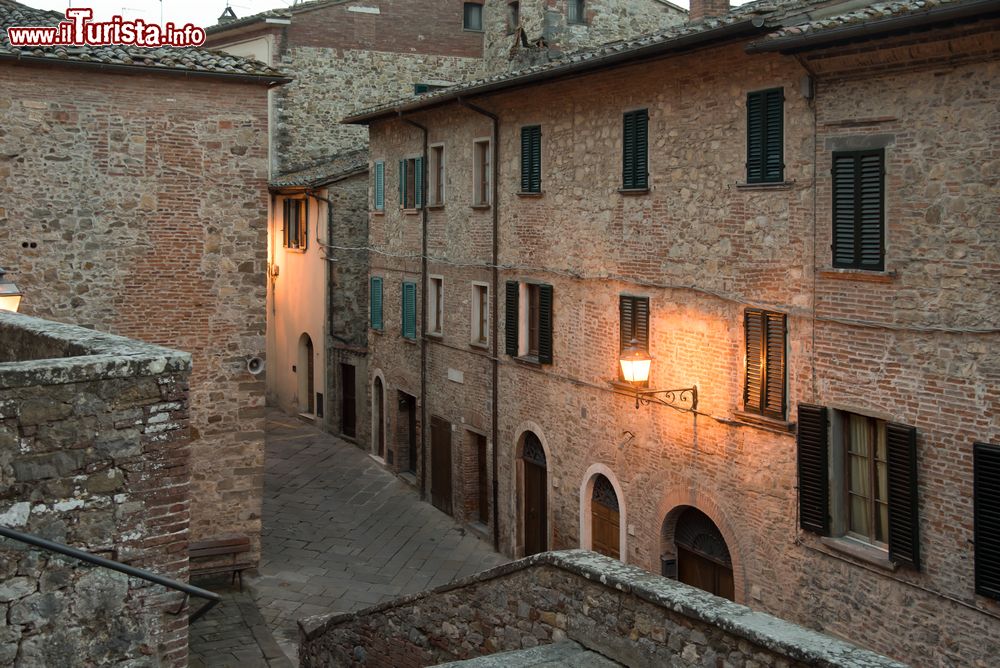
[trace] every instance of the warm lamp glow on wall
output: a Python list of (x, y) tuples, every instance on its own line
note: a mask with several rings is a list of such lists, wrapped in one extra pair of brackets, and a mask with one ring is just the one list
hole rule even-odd
[(668, 406), (682, 410), (696, 411), (698, 396), (697, 387), (663, 390), (651, 390), (642, 388), (648, 382), (651, 363), (651, 358), (646, 350), (640, 347), (637, 340), (632, 339), (630, 343), (621, 353), (619, 360), (624, 380), (631, 385), (634, 392), (637, 410), (640, 405), (654, 403)]
[(22, 294), (14, 283), (4, 278), (5, 274), (4, 270), (0, 267), (0, 310), (17, 312), (21, 300)]

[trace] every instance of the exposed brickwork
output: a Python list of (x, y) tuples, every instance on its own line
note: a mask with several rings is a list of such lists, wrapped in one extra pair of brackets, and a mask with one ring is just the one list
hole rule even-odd
[[(793, 57), (747, 56), (739, 44), (476, 100), (501, 118), (499, 206), (500, 289), (506, 280), (545, 282), (554, 287), (554, 364), (539, 367), (514, 361), (500, 350), (498, 469), (501, 549), (514, 557), (524, 552), (520, 443), (526, 429), (537, 433), (548, 454), (549, 547), (560, 549), (581, 544), (580, 491), (593, 464), (605, 464), (622, 487), (623, 559), (659, 573), (661, 555), (674, 556), (673, 533), (679, 506), (694, 505), (714, 520), (733, 558), (736, 600), (844, 637), (920, 666), (947, 663), (987, 666), (996, 654), (997, 603), (973, 595), (971, 443), (1000, 440), (998, 416), (997, 293), (995, 168), (997, 99), (986, 82), (997, 75), (996, 28), (988, 26), (910, 39), (817, 55), (809, 66), (819, 73), (813, 101), (802, 96), (804, 70)], [(884, 568), (798, 530), (795, 425), (798, 402), (817, 403), (917, 427), (922, 570)], [(445, 276), (445, 339), (427, 341), (427, 412), (457, 425), (478, 415), (490, 425), (489, 360), (468, 349), (470, 280), (490, 280), (491, 211), (471, 208), (472, 140), (489, 136), (489, 120), (453, 105), (411, 116), (446, 146), (449, 191), (445, 209), (429, 211), (428, 272)], [(830, 272), (830, 152), (859, 141), (887, 143), (887, 274)], [(398, 336), (399, 271), (420, 283), (419, 254), (419, 219), (387, 205), (387, 213), (371, 217), (371, 244), (389, 254), (373, 260), (372, 274), (386, 275), (386, 332), (371, 336), (371, 369), (380, 369), (389, 385), (420, 386), (420, 349)], [(749, 305), (787, 313), (787, 423), (761, 424), (741, 412), (745, 362), (743, 315)], [(617, 376), (619, 294), (649, 296), (653, 388), (699, 387), (699, 416), (615, 397), (608, 382)], [(775, 87), (784, 88), (784, 185), (746, 188), (746, 93)], [(650, 193), (638, 196), (620, 195), (622, 112), (649, 108)], [(395, 201), (397, 158), (420, 152), (420, 132), (395, 120), (372, 125), (372, 158), (387, 160), (386, 201)], [(519, 197), (521, 125), (542, 125), (542, 197)], [(463, 386), (447, 379), (448, 368), (465, 369)], [(502, 338), (505, 315), (501, 293), (497, 326)]]
[(730, 7), (729, 0), (692, 0), (690, 3), (689, 16), (691, 21), (698, 21), (708, 17), (714, 17), (723, 15), (729, 11)]
[[(188, 410), (190, 359), (187, 355), (117, 339), (110, 342), (115, 350), (71, 350), (91, 340), (104, 345), (109, 337), (10, 314), (0, 318), (0, 339), (17, 338), (20, 343), (0, 364), (0, 524), (60, 542), (177, 580), (186, 581), (191, 501), (191, 456)], [(0, 609), (5, 623), (0, 629), (0, 662), (10, 665), (44, 665), (59, 665), (76, 656), (101, 664), (142, 658), (163, 666), (187, 666), (187, 611), (175, 615), (184, 602), (184, 594), (5, 539), (0, 550)], [(18, 362), (34, 358), (40, 334), (56, 333), (62, 348), (60, 358)], [(89, 358), (68, 355), (101, 355)]]
[(264, 316), (266, 235), (267, 119), (266, 94), (263, 86), (204, 79), (33, 68), (7, 64), (0, 68), (0, 202), (0, 264), (13, 272), (24, 294), (22, 312), (97, 328), (191, 352), (194, 366), (190, 381), (194, 506), (190, 529), (195, 539), (233, 532), (253, 536), (256, 554), (259, 533), (263, 454), (263, 382), (246, 371), (247, 358), (264, 355)]

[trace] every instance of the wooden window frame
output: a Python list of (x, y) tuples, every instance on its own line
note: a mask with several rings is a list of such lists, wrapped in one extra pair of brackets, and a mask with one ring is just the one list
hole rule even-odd
[[(867, 271), (885, 271), (886, 234), (885, 207), (886, 198), (885, 183), (886, 164), (885, 147), (877, 149), (850, 151), (835, 151), (831, 153), (831, 166), (830, 170), (832, 207), (831, 212), (831, 263), (833, 267)], [(879, 261), (877, 265), (863, 263), (862, 240), (864, 235), (862, 209), (863, 190), (861, 162), (865, 157), (878, 157), (880, 170), (879, 187), (879, 236)], [(854, 229), (849, 239), (853, 246), (853, 259), (849, 261), (838, 261), (837, 256), (837, 248), (839, 239), (837, 221), (841, 203), (838, 199), (837, 186), (837, 167), (839, 158), (848, 158), (854, 161), (854, 183), (849, 207), (852, 211), (853, 225)]]
[(307, 197), (301, 196), (287, 196), (283, 198), (282, 213), (282, 229), (283, 245), (285, 249), (305, 252), (308, 248), (308, 216), (309, 210)]
[(428, 275), (427, 298), (427, 334), (438, 336), (443, 336), (444, 320), (444, 277), (440, 275)]
[(428, 155), (428, 196), (427, 198), (429, 206), (443, 206), (445, 202), (445, 153), (444, 144), (434, 144), (429, 146)]
[[(888, 551), (888, 520), (882, 528), (878, 511), (880, 506), (886, 506), (886, 517), (888, 518), (888, 490), (878, 488), (878, 466), (879, 461), (888, 469), (888, 461), (877, 459), (875, 449), (880, 430), (885, 440), (886, 421), (857, 413), (839, 411), (838, 416), (841, 423), (840, 444), (843, 460), (842, 492), (843, 534)], [(865, 420), (872, 449), (868, 456), (858, 454), (852, 450), (852, 441), (850, 437), (849, 421), (851, 416)], [(871, 494), (868, 498), (852, 492), (852, 470), (851, 463), (852, 457), (865, 459), (865, 472)], [(868, 535), (855, 530), (852, 500), (854, 496), (862, 497), (869, 529)], [(880, 528), (884, 531), (881, 540), (877, 535)]]
[[(744, 370), (743, 411), (782, 421), (786, 420), (788, 391), (787, 382), (787, 337), (788, 333), (787, 318), (786, 314), (760, 309), (749, 308), (744, 311)], [(780, 322), (780, 333), (781, 339), (782, 354), (779, 374), (781, 386), (781, 404), (780, 411), (768, 406), (767, 402), (772, 374), (769, 365), (775, 363), (768, 351), (772, 343), (772, 322), (777, 326)], [(761, 331), (759, 345), (760, 354), (758, 376), (760, 384), (759, 403), (755, 405), (750, 401), (750, 320), (751, 316), (759, 316), (761, 320)]]
[(473, 207), (487, 207), (492, 205), (492, 175), (491, 171), (492, 159), (492, 151), (491, 140), (486, 138), (474, 139), (473, 146)]
[(471, 298), (471, 331), (470, 344), (486, 348), (489, 344), (489, 324), (490, 320), (489, 285), (481, 282), (473, 282), (471, 288), (472, 293)]
[(524, 361), (540, 364), (552, 364), (554, 355), (554, 295), (553, 286), (549, 284), (523, 281), (506, 281), (505, 316), (505, 350), (508, 355)]
[[(783, 183), (785, 178), (784, 151), (784, 88), (778, 87), (748, 93), (746, 105), (747, 126), (746, 135), (747, 155), (746, 184), (766, 184)], [(769, 146), (768, 135), (776, 126), (781, 138), (775, 147)], [(781, 107), (777, 118), (769, 112), (769, 105), (776, 99)], [(773, 159), (777, 160), (779, 166), (777, 174), (768, 176), (768, 166)], [(759, 123), (758, 141), (754, 141), (754, 124)], [(755, 166), (754, 152), (759, 152), (759, 167)], [(757, 114), (754, 111), (754, 105), (759, 105)], [(758, 113), (760, 118), (755, 118)]]
[[(477, 2), (463, 2), (463, 30), (474, 32), (484, 32), (484, 7), (483, 3)], [(478, 27), (473, 27), (470, 23), (468, 9), (472, 6), (477, 6), (479, 9), (479, 23)]]

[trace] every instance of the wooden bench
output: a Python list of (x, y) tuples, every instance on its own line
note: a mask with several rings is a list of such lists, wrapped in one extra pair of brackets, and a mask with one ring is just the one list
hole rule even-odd
[[(234, 582), (238, 577), (240, 590), (242, 592), (242, 571), (251, 568), (253, 565), (239, 560), (239, 555), (249, 552), (251, 548), (249, 536), (234, 536), (230, 537), (193, 542), (189, 546), (189, 574), (193, 576), (232, 572)], [(194, 560), (211, 562), (203, 565), (196, 564)], [(229, 558), (228, 563), (219, 563), (224, 556)]]

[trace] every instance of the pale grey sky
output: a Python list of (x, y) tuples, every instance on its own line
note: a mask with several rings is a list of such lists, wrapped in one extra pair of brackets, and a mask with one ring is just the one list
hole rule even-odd
[[(226, 7), (226, 0), (19, 0), (28, 5), (60, 12), (64, 12), (68, 6), (93, 8), (96, 20), (107, 20), (116, 15), (121, 15), (128, 20), (141, 19), (147, 22), (161, 23), (161, 11), (163, 21), (172, 21), (176, 24), (182, 25), (189, 22), (197, 26), (204, 27), (213, 26)], [(259, 12), (293, 4), (291, 0), (231, 0), (231, 6), (238, 17), (245, 17)], [(688, 0), (673, 0), (678, 5), (688, 8)], [(737, 5), (744, 4), (747, 0), (736, 0), (731, 3)], [(426, 0), (433, 3), (439, 0)]]

